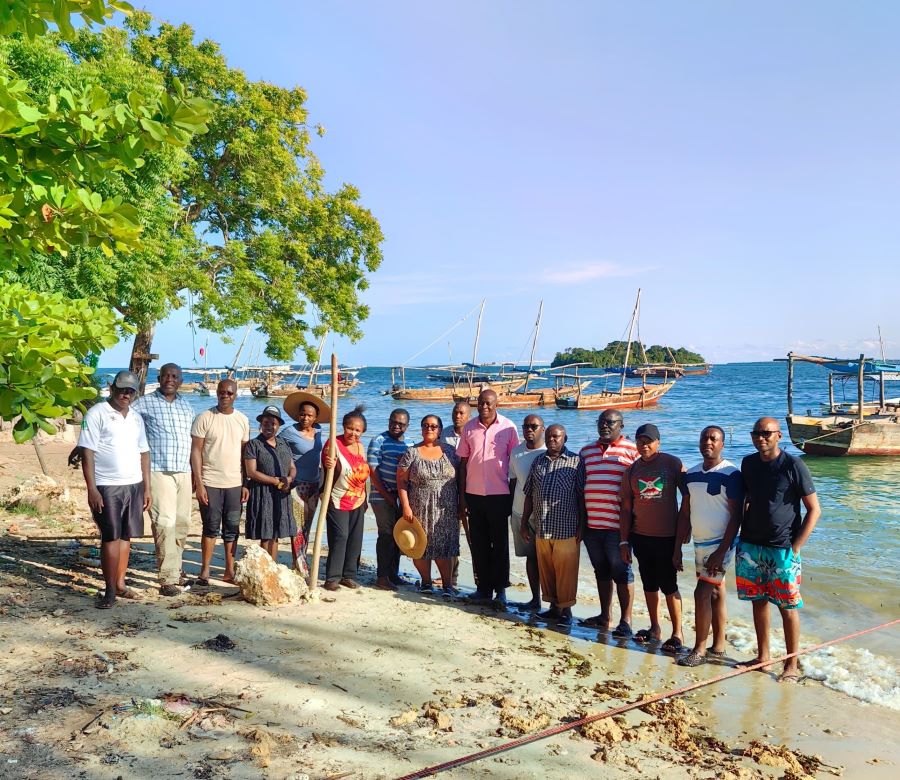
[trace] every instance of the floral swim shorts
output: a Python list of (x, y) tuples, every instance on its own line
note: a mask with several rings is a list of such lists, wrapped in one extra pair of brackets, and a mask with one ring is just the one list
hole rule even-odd
[(800, 608), (804, 605), (799, 589), (801, 578), (801, 557), (790, 548), (780, 548), (740, 542), (737, 547), (735, 571), (738, 595), (739, 599), (748, 601), (767, 600), (780, 608), (789, 609)]

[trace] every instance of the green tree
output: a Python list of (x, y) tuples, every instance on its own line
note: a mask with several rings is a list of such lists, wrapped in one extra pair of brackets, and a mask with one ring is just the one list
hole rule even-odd
[[(154, 31), (149, 15), (138, 13), (127, 20), (132, 56), (140, 63), (159, 70), (168, 86), (179, 79), (196, 95), (213, 103), (208, 132), (188, 147), (192, 161), (181, 180), (172, 182), (171, 194), (182, 210), (184, 223), (195, 229), (203, 243), (166, 274), (152, 280), (168, 289), (167, 298), (186, 288), (195, 296), (195, 324), (214, 333), (253, 322), (268, 338), (266, 353), (273, 359), (290, 360), (299, 348), (312, 353), (311, 332), (318, 338), (326, 329), (355, 339), (361, 336), (359, 323), (368, 316), (368, 309), (360, 303), (358, 293), (367, 287), (366, 275), (380, 265), (382, 233), (376, 218), (359, 203), (359, 191), (348, 183), (329, 193), (323, 186), (323, 168), (310, 147), (312, 136), (325, 134), (321, 127), (310, 125), (303, 90), (250, 81), (242, 71), (229, 67), (215, 42), (195, 42), (191, 27), (162, 24)], [(152, 329), (139, 322), (131, 368), (144, 371), (146, 364), (140, 356), (150, 353)]]
[[(608, 343), (604, 349), (600, 350), (590, 348), (572, 347), (556, 354), (551, 365), (555, 367), (575, 362), (586, 362), (597, 368), (617, 368), (623, 365), (628, 342), (618, 340)], [(646, 361), (650, 363), (671, 363), (676, 362), (680, 364), (687, 363), (700, 363), (705, 361), (701, 355), (682, 348), (672, 351), (667, 347), (656, 345), (646, 348), (639, 343), (633, 343), (629, 366), (643, 362), (646, 353)]]
[[(49, 419), (65, 414), (97, 394), (89, 381), (88, 357), (115, 343), (118, 319), (111, 310), (72, 296), (68, 290), (43, 293), (21, 282), (35, 270), (35, 257), (67, 257), (77, 248), (91, 247), (111, 259), (140, 246), (141, 223), (127, 192), (114, 193), (116, 177), (130, 176), (146, 164), (145, 154), (168, 147), (186, 146), (194, 132), (203, 131), (208, 105), (202, 100), (188, 95), (174, 78), (170, 95), (160, 85), (146, 93), (134, 88), (117, 101), (97, 78), (72, 78), (70, 83), (53, 83), (53, 72), (62, 72), (61, 60), (46, 57), (46, 68), (29, 81), (16, 71), (16, 57), (5, 57), (0, 64), (0, 415), (5, 419), (19, 418), (13, 430), (17, 441), (29, 440), (39, 428), (52, 429)], [(9, 35), (21, 35), (36, 42), (55, 24), (62, 38), (76, 34), (69, 18), (78, 12), (86, 23), (104, 23), (115, 8), (128, 10), (127, 4), (88, 0), (11, 0), (0, 7), (0, 32), (4, 55), (11, 53)]]

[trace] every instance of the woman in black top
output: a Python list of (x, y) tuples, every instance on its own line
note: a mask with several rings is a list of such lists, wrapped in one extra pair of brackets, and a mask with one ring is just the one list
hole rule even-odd
[(296, 472), (290, 448), (285, 442), (277, 437), (277, 433), (283, 422), (279, 408), (268, 405), (256, 419), (260, 424), (260, 435), (246, 444), (244, 455), (245, 468), (249, 486), (249, 496), (246, 513), (246, 539), (260, 539), (261, 545), (276, 561), (279, 538), (293, 538), (297, 531), (293, 515), (290, 491)]

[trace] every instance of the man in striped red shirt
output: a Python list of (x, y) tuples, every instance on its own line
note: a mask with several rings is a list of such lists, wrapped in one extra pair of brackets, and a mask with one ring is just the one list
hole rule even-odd
[(587, 528), (584, 535), (584, 543), (594, 569), (601, 606), (600, 614), (581, 621), (582, 625), (608, 630), (610, 626), (613, 588), (615, 582), (621, 613), (620, 622), (612, 632), (616, 639), (628, 639), (632, 634), (631, 624), (634, 593), (634, 578), (631, 565), (624, 563), (620, 554), (620, 488), (625, 471), (639, 457), (636, 445), (622, 434), (624, 420), (622, 414), (614, 409), (607, 409), (598, 418), (598, 440), (582, 449), (580, 453), (586, 469), (585, 500), (587, 515)]

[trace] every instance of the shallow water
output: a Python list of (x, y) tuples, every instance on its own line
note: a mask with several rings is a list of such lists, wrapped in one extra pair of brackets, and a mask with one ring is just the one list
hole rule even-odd
[[(900, 458), (806, 458), (822, 507), (822, 519), (804, 551), (802, 643), (821, 642), (900, 617), (900, 589), (894, 576), (900, 556)], [(752, 451), (749, 433), (756, 418), (766, 415), (783, 420), (786, 413), (786, 369), (783, 363), (721, 364), (708, 376), (680, 380), (656, 409), (625, 411), (625, 429), (630, 438), (641, 423), (654, 421), (662, 432), (662, 449), (681, 457), (688, 467), (701, 460), (697, 448), (698, 433), (706, 424), (717, 424), (727, 431), (725, 456), (739, 465), (742, 457)], [(862, 700), (900, 709), (900, 629), (880, 631), (818, 654), (804, 666), (807, 674)], [(390, 411), (400, 405), (381, 393), (390, 385), (390, 369), (366, 368), (359, 375), (362, 384), (339, 403), (341, 415), (357, 403), (365, 403), (369, 427), (365, 441), (384, 430)], [(797, 365), (795, 380), (795, 411), (815, 410), (827, 397), (826, 372), (815, 365)], [(571, 449), (577, 449), (595, 438), (597, 413), (552, 409), (538, 410), (546, 421), (565, 424)], [(752, 654), (755, 647), (749, 605), (739, 603), (731, 594), (729, 604), (732, 626), (729, 637), (736, 650)], [(425, 413), (436, 412), (449, 424), (450, 405), (406, 402), (411, 418), (411, 439), (418, 433), (418, 421)], [(680, 582), (687, 609), (693, 588), (692, 555), (685, 551), (686, 566)], [(235, 404), (253, 420), (267, 402), (242, 395)], [(586, 554), (582, 555), (582, 595), (597, 596)], [(368, 524), (365, 555), (374, 557), (374, 519)], [(214, 404), (215, 398), (189, 396), (198, 411)], [(518, 424), (532, 410), (510, 410), (504, 413)], [(596, 607), (579, 604), (574, 611), (584, 616), (596, 611)], [(685, 620), (686, 641), (692, 641), (691, 614)], [(522, 581), (525, 573), (515, 558), (514, 574)], [(900, 396), (900, 387), (895, 383), (888, 388), (888, 396)], [(847, 383), (847, 398), (855, 395), (855, 384)], [(773, 644), (773, 653), (782, 647), (779, 633)], [(798, 454), (785, 438), (786, 450)], [(780, 622), (773, 612), (773, 627)], [(844, 398), (840, 386), (835, 396)]]

